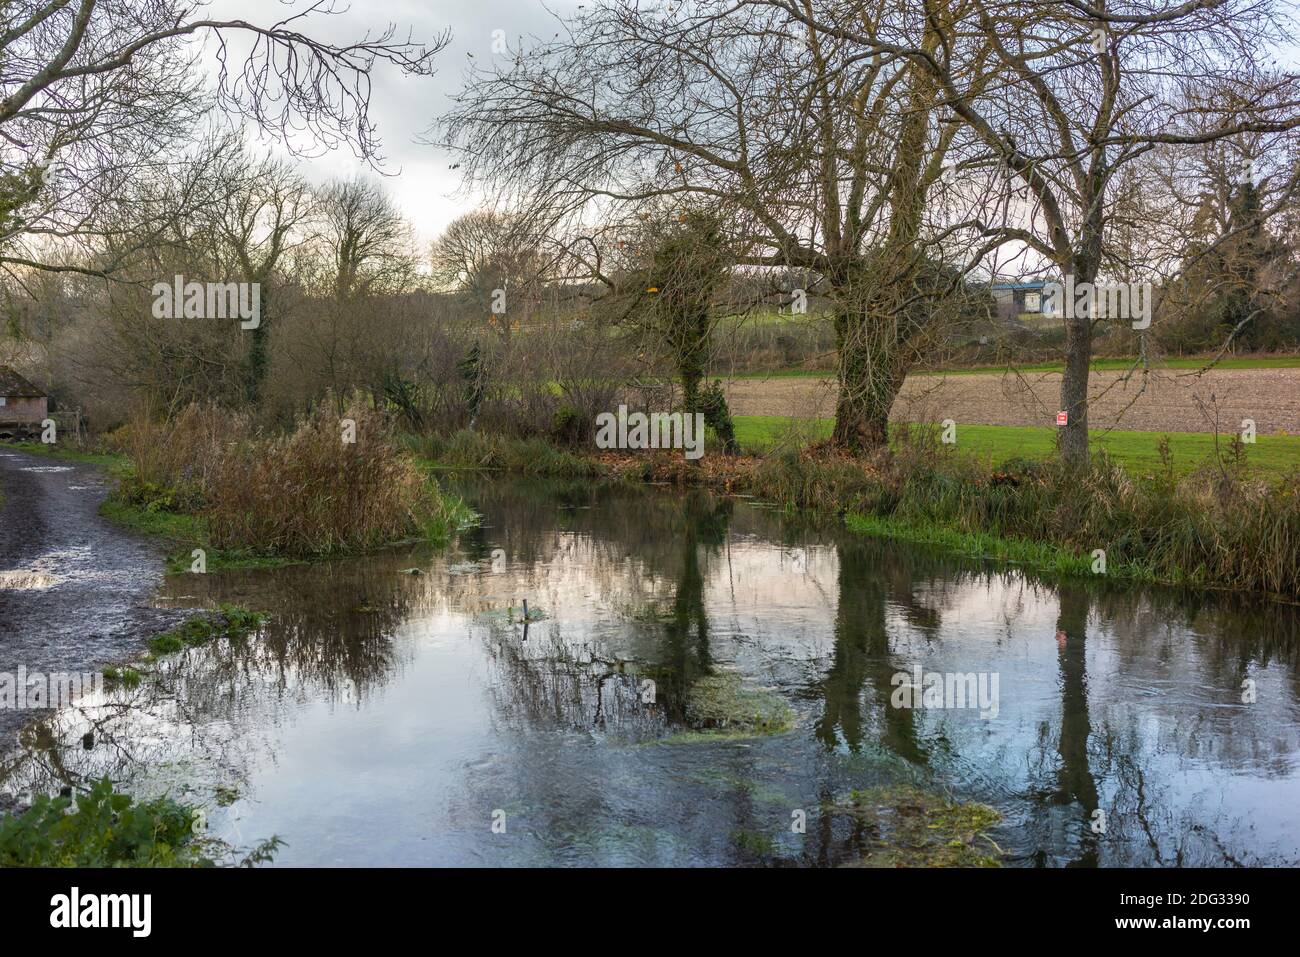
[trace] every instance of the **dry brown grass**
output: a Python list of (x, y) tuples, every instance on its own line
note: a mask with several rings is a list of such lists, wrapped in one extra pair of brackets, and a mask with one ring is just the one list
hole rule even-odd
[[(193, 512), (204, 517), (208, 538), (218, 548), (257, 554), (308, 557), (364, 551), (405, 539), (447, 536), (455, 522), (455, 509), (439, 492), (436, 484), (395, 440), (386, 417), (368, 408), (356, 407), (339, 417), (327, 402), (287, 435), (263, 435), (252, 430), (244, 418), (219, 410), (191, 407), (166, 423), (135, 421), (119, 441), (135, 468), (123, 481), (119, 494), (127, 503), (154, 510)], [(355, 442), (344, 442), (343, 418), (355, 422)]]

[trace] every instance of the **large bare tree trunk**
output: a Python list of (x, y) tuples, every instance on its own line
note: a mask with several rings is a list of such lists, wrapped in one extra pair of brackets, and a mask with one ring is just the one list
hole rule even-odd
[(836, 319), (838, 354), (838, 393), (833, 440), (836, 445), (850, 452), (865, 452), (884, 446), (888, 441), (888, 420), (890, 411), (902, 384), (898, 346), (884, 330), (871, 328), (871, 318), (861, 314), (840, 314)]
[[(846, 450), (862, 452), (888, 445), (888, 416), (902, 385), (910, 360), (904, 356), (910, 325), (907, 306), (923, 255), (917, 245), (926, 193), (922, 180), (929, 110), (936, 94), (936, 84), (930, 73), (919, 69), (910, 73), (909, 110), (901, 126), (898, 157), (890, 179), (890, 222), (884, 251), (870, 269), (854, 269), (844, 288), (849, 303), (866, 303), (862, 308), (852, 306), (837, 313), (836, 328), (839, 357), (839, 389), (834, 436), (835, 443)], [(928, 30), (925, 45), (933, 51), (936, 34)]]
[[(1085, 468), (1089, 462), (1088, 391), (1092, 350), (1092, 316), (1086, 304), (1080, 307), (1077, 301), (1065, 303), (1066, 353), (1061, 389), (1061, 410), (1068, 414), (1067, 424), (1059, 430), (1059, 451), (1066, 464), (1073, 468)], [(1083, 284), (1095, 284), (1101, 249), (1101, 223), (1095, 214), (1083, 230), (1078, 253), (1066, 267), (1067, 272), (1072, 270), (1076, 289)]]
[(1089, 458), (1088, 408), (1088, 393), (1091, 351), (1091, 317), (1066, 318), (1066, 355), (1060, 395), (1060, 409), (1068, 414), (1067, 424), (1059, 430), (1060, 453), (1067, 463), (1075, 467), (1087, 466)]

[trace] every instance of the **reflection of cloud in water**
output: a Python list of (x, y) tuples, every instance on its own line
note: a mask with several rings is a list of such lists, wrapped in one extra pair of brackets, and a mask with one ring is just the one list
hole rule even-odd
[[(748, 861), (734, 834), (758, 834), (772, 843), (771, 859), (807, 864), (841, 861), (863, 843), (848, 821), (818, 818), (817, 808), (856, 789), (906, 781), (991, 803), (1007, 818), (998, 838), (1018, 863), (1183, 864), (1294, 861), (1300, 852), (1287, 812), (1300, 795), (1296, 611), (1288, 608), (1085, 583), (1056, 589), (1021, 572), (1000, 573), (936, 554), (808, 527), (768, 511), (693, 492), (669, 495), (500, 481), (466, 491), (489, 522), (464, 534), (452, 555), (405, 552), (310, 567), (186, 576), (169, 582), (166, 598), (183, 593), (275, 612), (257, 639), (186, 652), (138, 688), (58, 714), (28, 734), (10, 781), (57, 782), (104, 774), (150, 789), (192, 781), (233, 784), (243, 797), (213, 823), (258, 838), (277, 832), (289, 841), (285, 863), (735, 863)], [(763, 739), (672, 744), (693, 681), (721, 671), (774, 690), (798, 713), (795, 731)], [(1000, 712), (992, 722), (967, 712), (891, 708), (892, 675), (918, 665), (928, 671), (1000, 674)], [(493, 809), (508, 814), (510, 838), (496, 841), (488, 828)], [(790, 808), (810, 810), (808, 834), (789, 834)], [(1107, 810), (1106, 838), (1092, 837), (1089, 814)], [(1244, 706), (1239, 689), (1247, 677), (1257, 684), (1259, 702)], [(542, 620), (519, 623), (523, 599)], [(655, 682), (654, 702), (641, 700), (646, 680)], [(79, 743), (94, 723), (94, 747)]]

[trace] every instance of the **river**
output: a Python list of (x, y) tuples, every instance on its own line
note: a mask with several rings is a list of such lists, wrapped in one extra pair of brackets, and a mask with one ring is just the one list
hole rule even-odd
[[(0, 771), (0, 787), (50, 789), (108, 774), (134, 794), (168, 793), (207, 806), (209, 832), (241, 847), (275, 834), (285, 842), (274, 860), (285, 865), (830, 865), (863, 861), (883, 839), (879, 828), (841, 810), (854, 792), (931, 794), (989, 805), (1002, 816), (986, 838), (1005, 866), (1295, 865), (1300, 859), (1299, 608), (1246, 598), (1051, 580), (815, 524), (748, 500), (695, 491), (614, 488), (496, 478), (456, 483), (483, 520), (445, 552), (405, 551), (319, 565), (169, 577), (155, 602), (163, 609), (230, 601), (271, 614), (261, 634), (240, 643), (221, 641), (168, 658), (136, 688), (118, 688), (41, 719)], [(972, 694), (900, 703), (899, 694), (931, 677)]]

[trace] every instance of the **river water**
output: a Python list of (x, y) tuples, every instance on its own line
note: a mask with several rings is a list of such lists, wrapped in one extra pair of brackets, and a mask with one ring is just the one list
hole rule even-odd
[[(233, 602), (271, 613), (261, 634), (240, 643), (219, 642), (169, 658), (137, 688), (115, 690), (38, 721), (0, 770), (0, 789), (48, 789), (108, 774), (134, 794), (169, 793), (207, 806), (209, 832), (241, 847), (278, 835), (278, 865), (826, 865), (859, 861), (879, 835), (834, 810), (855, 790), (907, 788), (991, 806), (1003, 816), (986, 838), (1007, 866), (1295, 864), (1300, 861), (1300, 682), (1300, 608), (1248, 599), (1059, 582), (811, 524), (753, 502), (699, 491), (605, 489), (510, 479), (464, 480), (458, 488), (484, 519), (445, 553), (403, 552), (320, 565), (169, 578), (157, 602), (168, 607)], [(760, 729), (700, 719), (693, 695), (711, 682), (737, 691), (740, 711), (776, 703), (792, 721)], [(948, 675), (949, 694), (900, 706), (900, 693)]]

